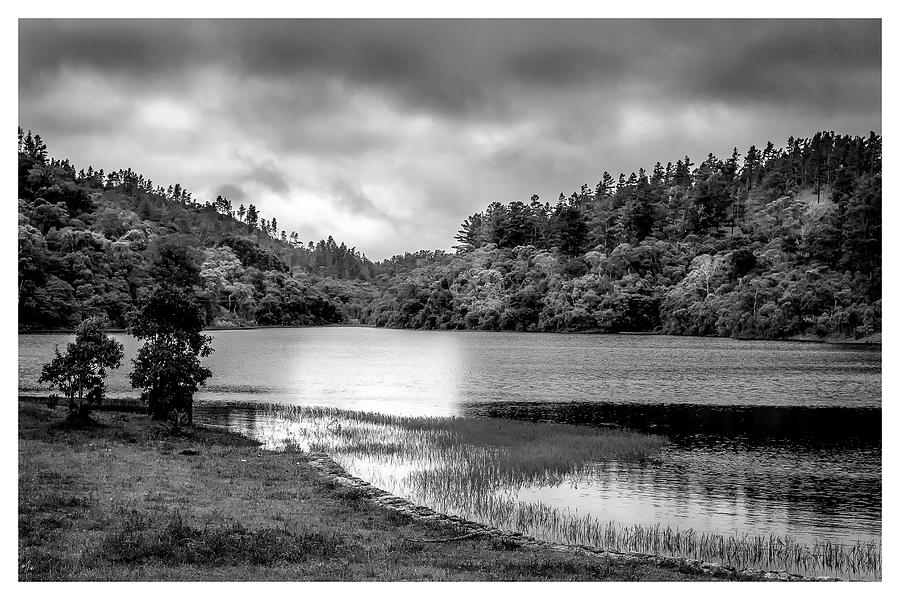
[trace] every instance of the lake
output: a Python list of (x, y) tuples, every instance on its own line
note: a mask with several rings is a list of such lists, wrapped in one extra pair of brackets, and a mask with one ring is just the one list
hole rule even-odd
[[(477, 416), (636, 429), (664, 435), (671, 441), (658, 456), (636, 462), (598, 465), (588, 475), (553, 485), (522, 486), (513, 491), (517, 501), (550, 506), (614, 523), (669, 526), (739, 536), (747, 534), (788, 536), (807, 544), (824, 541), (840, 544), (881, 541), (881, 347), (641, 335), (537, 334), (478, 332), (435, 332), (329, 327), (211, 332), (215, 352), (205, 361), (214, 374), (198, 396), (197, 418), (264, 438), (280, 425), (229, 403), (253, 401), (371, 411), (397, 415)], [(70, 341), (71, 335), (19, 335), (19, 389), (22, 394), (46, 394), (37, 383), (41, 363), (49, 359), (54, 345)], [(423, 498), (383, 461), (345, 458), (349, 470), (381, 487), (421, 502)], [(109, 396), (134, 397), (124, 367), (108, 378)], [(138, 346), (133, 339), (118, 333), (130, 361)], [(861, 572), (861, 579), (881, 575)], [(813, 569), (810, 574), (834, 574)]]

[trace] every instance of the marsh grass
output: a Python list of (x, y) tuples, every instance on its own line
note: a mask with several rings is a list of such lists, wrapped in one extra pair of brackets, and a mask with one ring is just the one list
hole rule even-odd
[(430, 466), (449, 465), (468, 470), (462, 478), (480, 487), (538, 482), (561, 481), (593, 462), (613, 460), (634, 460), (653, 455), (668, 442), (663, 437), (619, 429), (599, 429), (594, 427), (497, 419), (454, 417), (411, 417), (319, 407), (290, 406), (269, 404), (249, 404), (254, 410), (273, 420), (264, 434), (266, 445), (274, 449), (281, 449), (295, 444), (306, 450), (357, 456), (391, 457)]
[(637, 524), (625, 525), (598, 520), (590, 514), (573, 514), (545, 504), (505, 502), (501, 501), (492, 505), (496, 517), (522, 530), (537, 532), (542, 536), (577, 544), (622, 551), (690, 558), (727, 564), (739, 568), (752, 568), (770, 570), (786, 570), (810, 574), (828, 574), (854, 578), (870, 578), (881, 574), (881, 545), (874, 542), (857, 542), (853, 544), (840, 544), (827, 541), (817, 541), (811, 546), (803, 543), (790, 536), (768, 535), (729, 535), (674, 528), (658, 524), (647, 526)]
[(556, 542), (605, 548), (617, 551), (684, 557), (740, 567), (868, 579), (881, 577), (881, 546), (871, 541), (849, 545), (820, 540), (809, 546), (787, 535), (725, 535), (653, 525), (621, 524), (599, 520), (591, 513), (573, 513), (567, 509), (518, 499), (518, 492), (526, 486), (554, 486), (577, 483), (591, 477), (599, 465), (650, 458), (668, 443), (663, 437), (625, 430), (500, 419), (452, 417), (408, 417), (322, 407), (249, 404), (242, 406), (263, 417), (267, 425), (257, 432), (272, 449), (294, 448), (329, 453), (352, 473), (397, 494), (440, 511)]

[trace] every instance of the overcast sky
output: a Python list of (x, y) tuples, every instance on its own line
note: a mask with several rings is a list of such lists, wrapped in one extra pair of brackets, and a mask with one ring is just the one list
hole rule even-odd
[(881, 130), (881, 25), (879, 21), (184, 21), (24, 21), (19, 26), (19, 125), (41, 133), (54, 156), (68, 158), (79, 168), (132, 168), (164, 186), (180, 181), (200, 202), (225, 194), (235, 205), (255, 203), (264, 218), (277, 217), (279, 227), (308, 241), (333, 236), (377, 259), (424, 248), (449, 248), (460, 221), (492, 202), (528, 201), (534, 192), (551, 202), (587, 183), (594, 186), (605, 169), (615, 176), (687, 155), (702, 160), (709, 151), (726, 158), (732, 150), (826, 130), (861, 135)]

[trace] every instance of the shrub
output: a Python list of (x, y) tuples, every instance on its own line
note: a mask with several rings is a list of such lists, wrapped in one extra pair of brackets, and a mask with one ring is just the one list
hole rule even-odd
[[(105, 396), (105, 384), (106, 368), (119, 368), (123, 354), (122, 344), (106, 335), (103, 330), (106, 321), (99, 317), (92, 317), (82, 322), (76, 330), (75, 342), (69, 343), (64, 354), (60, 353), (59, 348), (55, 348), (55, 358), (43, 366), (39, 382), (52, 384), (61, 390), (67, 400), (70, 414), (86, 418), (92, 406), (99, 404)], [(55, 404), (55, 395), (52, 395), (49, 404)]]

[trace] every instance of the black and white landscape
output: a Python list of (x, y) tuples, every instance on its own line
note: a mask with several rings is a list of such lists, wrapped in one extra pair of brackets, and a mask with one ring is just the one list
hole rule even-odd
[(614, 580), (882, 580), (881, 330), (882, 326), (882, 41), (880, 20), (23, 20), (19, 21), (18, 210), (19, 580)]

